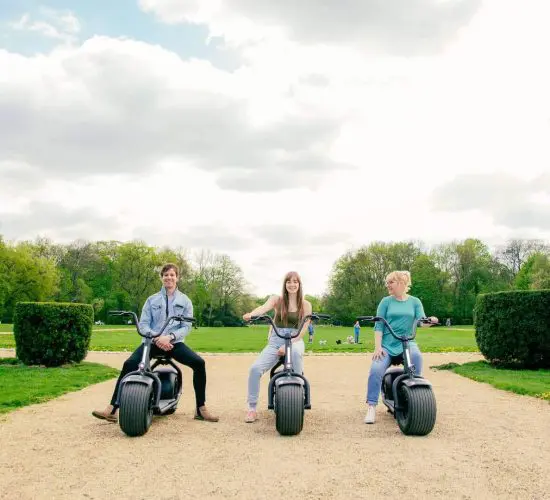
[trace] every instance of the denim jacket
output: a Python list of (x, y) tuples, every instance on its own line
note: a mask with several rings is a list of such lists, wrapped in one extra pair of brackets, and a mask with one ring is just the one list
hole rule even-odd
[[(139, 324), (140, 330), (144, 333), (152, 332), (159, 332), (168, 316), (173, 315), (180, 315), (193, 317), (193, 308), (191, 300), (184, 294), (176, 289), (174, 293), (174, 299), (169, 312), (168, 299), (164, 285), (159, 292), (149, 297), (144, 304), (141, 315)], [(172, 343), (184, 342), (184, 338), (190, 333), (192, 326), (191, 322), (184, 322), (172, 321), (170, 325), (164, 330), (163, 335), (169, 335), (173, 333), (175, 337)]]

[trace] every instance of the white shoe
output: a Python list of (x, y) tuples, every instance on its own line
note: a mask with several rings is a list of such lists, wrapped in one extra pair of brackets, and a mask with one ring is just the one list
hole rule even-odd
[(368, 408), (367, 413), (364, 420), (364, 423), (369, 424), (373, 424), (375, 423), (376, 411), (376, 407), (373, 405), (368, 405)]

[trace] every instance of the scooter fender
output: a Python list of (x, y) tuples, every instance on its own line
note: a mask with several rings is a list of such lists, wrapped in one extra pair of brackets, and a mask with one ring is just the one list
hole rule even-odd
[(305, 384), (304, 383), (303, 379), (296, 376), (287, 376), (283, 377), (280, 377), (275, 380), (275, 386), (277, 387), (285, 385), (299, 385), (303, 386)]
[(398, 396), (398, 387), (402, 384), (408, 387), (423, 386), (428, 387), (432, 387), (432, 384), (426, 379), (422, 377), (418, 377), (410, 378), (408, 374), (404, 374), (397, 377), (394, 381), (392, 385), (392, 389), (394, 401), (394, 409), (399, 410), (401, 405)]
[(161, 385), (160, 381), (157, 376), (150, 372), (143, 374), (138, 372), (134, 372), (127, 375), (122, 380), (118, 391), (117, 398), (115, 405), (117, 407), (119, 407), (119, 400), (121, 391), (124, 385), (128, 383), (138, 383), (146, 385), (152, 387), (155, 394), (155, 399), (154, 408), (158, 408), (159, 403), (160, 399), (160, 389)]
[(131, 382), (135, 383), (139, 383), (150, 386), (153, 386), (154, 382), (154, 381), (151, 377), (143, 375), (128, 375), (122, 380), (121, 385), (121, 386), (127, 383)]
[(274, 409), (274, 394), (277, 388), (284, 385), (299, 385), (304, 387), (305, 404), (304, 409), (311, 409), (310, 392), (309, 382), (302, 375), (296, 374), (290, 374), (283, 372), (279, 372), (269, 381), (268, 388), (268, 409)]
[(426, 379), (418, 377), (416, 377), (412, 379), (408, 378), (402, 381), (402, 383), (408, 387), (423, 386), (433, 387), (432, 386), (432, 384)]

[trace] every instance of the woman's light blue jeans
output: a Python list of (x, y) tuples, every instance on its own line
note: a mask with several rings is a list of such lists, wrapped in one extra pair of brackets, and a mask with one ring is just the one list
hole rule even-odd
[[(248, 396), (247, 400), (250, 408), (255, 408), (257, 404), (259, 393), (261, 376), (275, 365), (279, 358), (278, 349), (284, 345), (284, 339), (279, 338), (273, 331), (269, 338), (268, 344), (262, 351), (249, 370), (248, 387)], [(303, 357), (305, 350), (305, 345), (302, 339), (292, 344), (292, 357), (293, 371), (300, 374), (303, 373)], [(297, 330), (288, 328), (278, 328), (279, 333), (284, 334), (288, 332), (294, 333)]]
[[(368, 382), (366, 401), (370, 405), (377, 405), (381, 389), (382, 379), (385, 372), (391, 363), (391, 358), (386, 350), (382, 348), (385, 354), (381, 359), (373, 360), (371, 366)], [(415, 372), (417, 375), (421, 375), (423, 362), (421, 352), (416, 344), (410, 344), (410, 351), (412, 363), (415, 367)]]

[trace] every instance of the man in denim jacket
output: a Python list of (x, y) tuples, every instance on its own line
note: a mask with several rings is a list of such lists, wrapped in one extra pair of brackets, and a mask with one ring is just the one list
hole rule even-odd
[[(212, 415), (205, 406), (206, 376), (205, 363), (203, 359), (183, 342), (191, 330), (191, 322), (176, 322), (167, 327), (161, 336), (155, 338), (151, 351), (151, 357), (161, 354), (168, 355), (180, 363), (191, 368), (193, 372), (193, 383), (196, 401), (195, 419), (215, 422), (219, 421), (218, 417)], [(140, 329), (143, 333), (158, 332), (168, 317), (174, 315), (193, 316), (193, 307), (189, 298), (177, 289), (177, 284), (179, 277), (179, 268), (174, 264), (165, 264), (160, 273), (163, 285), (160, 291), (147, 299), (143, 307), (139, 324)], [(104, 411), (93, 410), (92, 415), (98, 418), (112, 422), (117, 422), (117, 409), (114, 405), (120, 383), (125, 375), (137, 369), (143, 353), (143, 341), (141, 346), (126, 360), (116, 384), (110, 404)]]

